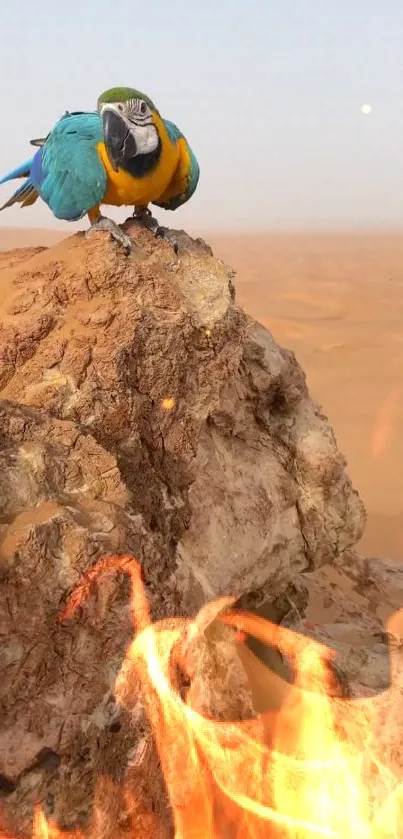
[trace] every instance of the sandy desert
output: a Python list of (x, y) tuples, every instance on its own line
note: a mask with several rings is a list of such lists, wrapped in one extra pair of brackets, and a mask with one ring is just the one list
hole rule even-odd
[[(339, 445), (347, 460), (349, 473), (365, 504), (368, 516), (366, 531), (360, 547), (366, 555), (383, 556), (398, 560), (403, 559), (403, 439), (400, 433), (403, 416), (403, 238), (400, 232), (369, 231), (358, 232), (289, 232), (258, 234), (204, 234), (218, 256), (236, 268), (236, 286), (239, 301), (244, 308), (272, 331), (276, 340), (294, 351), (306, 373), (311, 393), (321, 404), (333, 425)], [(4, 228), (0, 232), (0, 249), (53, 244), (65, 234), (60, 230)]]

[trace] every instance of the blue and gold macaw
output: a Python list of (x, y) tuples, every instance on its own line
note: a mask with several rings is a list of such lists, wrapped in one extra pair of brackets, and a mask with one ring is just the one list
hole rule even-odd
[(134, 217), (159, 234), (161, 229), (148, 208), (150, 203), (167, 210), (175, 210), (190, 199), (197, 187), (200, 172), (197, 160), (187, 141), (175, 124), (163, 118), (149, 97), (134, 89), (122, 87), (108, 90), (98, 98), (97, 111), (67, 113), (58, 121), (46, 138), (31, 140), (31, 144), (40, 147), (32, 158), (0, 179), (1, 184), (17, 178), (27, 178), (0, 210), (18, 203), (23, 207), (33, 205), (39, 196), (49, 207), (57, 219), (76, 221), (88, 214), (92, 230), (106, 230), (130, 252), (131, 240), (116, 223), (101, 214), (100, 205), (134, 206)]

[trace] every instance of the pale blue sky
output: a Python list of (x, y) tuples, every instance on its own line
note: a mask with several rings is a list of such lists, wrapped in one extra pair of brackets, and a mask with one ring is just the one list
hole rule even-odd
[[(64, 110), (94, 109), (99, 92), (118, 83), (137, 87), (150, 95), (164, 115), (177, 122), (187, 136), (200, 161), (202, 175), (198, 191), (190, 203), (168, 219), (172, 226), (187, 225), (192, 228), (262, 228), (283, 225), (401, 224), (403, 220), (403, 1), (397, 0), (203, 0), (38, 0), (14, 0), (3, 5), (0, 17), (0, 98), (1, 106), (0, 167), (2, 173), (30, 156), (29, 138), (46, 133)], [(7, 210), (0, 217), (0, 225), (52, 226), (58, 223), (40, 201), (33, 208)], [(364, 116), (360, 109), (365, 102), (374, 106), (371, 116)], [(10, 195), (10, 185), (1, 187), (0, 201)], [(123, 209), (114, 216), (123, 219), (128, 213)]]

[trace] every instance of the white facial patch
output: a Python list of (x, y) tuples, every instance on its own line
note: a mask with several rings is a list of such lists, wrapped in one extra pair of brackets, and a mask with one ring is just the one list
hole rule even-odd
[(146, 154), (154, 151), (158, 146), (158, 134), (156, 128), (153, 124), (148, 124), (143, 126), (133, 125), (130, 126), (130, 130), (135, 138), (137, 149), (137, 154)]
[(114, 111), (125, 123), (127, 128), (132, 134), (135, 139), (136, 145), (136, 155), (146, 154), (154, 151), (158, 146), (159, 142), (159, 138), (157, 130), (155, 126), (151, 121), (151, 116), (144, 116), (148, 121), (143, 124), (136, 123), (130, 120), (125, 112), (125, 109), (122, 103), (108, 103), (101, 106), (100, 111), (101, 118), (105, 110)]

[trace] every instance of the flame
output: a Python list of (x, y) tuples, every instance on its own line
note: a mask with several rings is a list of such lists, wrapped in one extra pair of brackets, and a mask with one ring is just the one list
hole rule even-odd
[[(131, 577), (131, 611), (136, 633), (128, 648), (115, 685), (116, 699), (128, 707), (140, 681), (144, 703), (154, 734), (173, 815), (175, 839), (306, 839), (319, 836), (329, 839), (396, 839), (403, 834), (403, 773), (386, 760), (388, 747), (402, 730), (402, 697), (398, 666), (389, 690), (377, 698), (354, 700), (332, 696), (332, 652), (321, 644), (261, 618), (234, 610), (232, 598), (224, 598), (204, 607), (195, 620), (176, 618), (152, 623), (138, 563), (131, 557), (105, 557), (85, 578), (62, 612), (61, 619), (69, 619), (84, 603), (101, 572), (122, 569)], [(270, 710), (238, 723), (212, 718), (203, 708), (203, 680), (197, 677), (199, 643), (213, 625), (234, 639), (234, 646), (252, 662), (255, 656), (243, 645), (245, 633), (280, 649), (295, 671), (294, 684), (289, 684), (265, 668), (266, 689), (270, 692)], [(146, 827), (132, 831), (133, 839), (156, 839), (164, 834), (154, 814), (141, 813), (141, 801), (135, 804)], [(64, 835), (37, 809), (34, 820), (33, 839), (60, 839)], [(102, 835), (101, 824), (90, 836)], [(393, 630), (399, 625), (394, 618)]]
[(173, 397), (167, 397), (162, 400), (161, 405), (162, 410), (167, 411), (172, 411), (175, 406), (175, 401)]
[(394, 387), (388, 394), (384, 401), (380, 406), (375, 419), (371, 443), (371, 454), (376, 459), (380, 458), (386, 451), (391, 439), (397, 424), (397, 417), (401, 396), (400, 387)]

